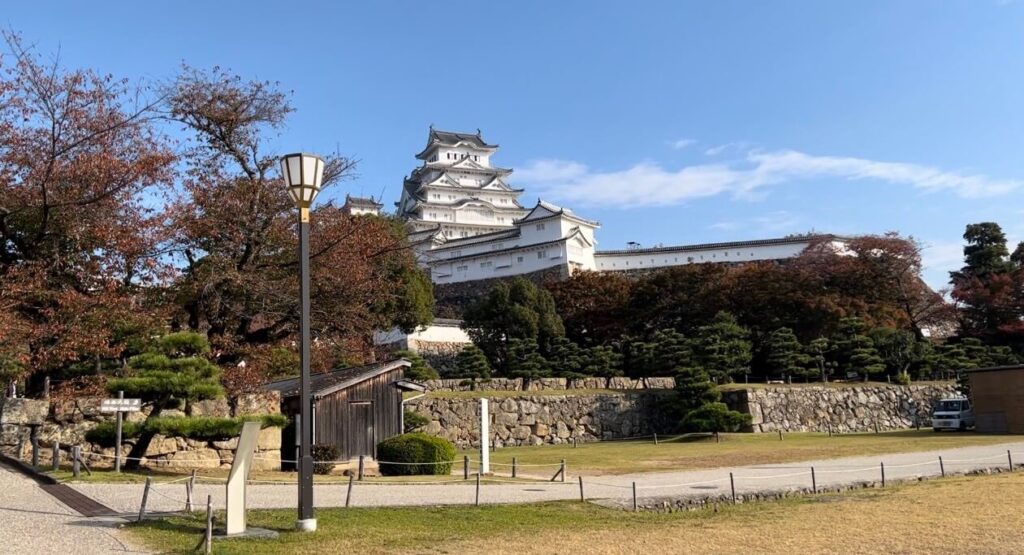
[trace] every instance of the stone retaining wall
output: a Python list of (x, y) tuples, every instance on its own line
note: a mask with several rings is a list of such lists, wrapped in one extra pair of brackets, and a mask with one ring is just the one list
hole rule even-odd
[[(640, 392), (624, 394), (549, 395), (542, 395), (494, 398), (489, 401), (490, 429), (495, 447), (526, 445), (559, 444), (573, 441), (595, 441), (651, 434), (660, 422), (658, 406), (659, 399), (663, 397), (656, 392)], [(423, 431), (429, 434), (444, 437), (460, 447), (479, 447), (479, 398), (462, 398), (424, 397), (406, 403), (407, 409), (420, 413), (429, 420)]]
[(723, 400), (731, 409), (752, 414), (752, 432), (773, 432), (779, 430), (791, 432), (817, 431), (850, 432), (862, 432), (880, 430), (910, 428), (916, 426), (918, 419), (928, 419), (934, 402), (942, 398), (956, 396), (955, 384), (951, 383), (919, 385), (795, 386), (761, 387), (724, 392)]
[[(88, 443), (84, 434), (102, 422), (115, 420), (114, 414), (99, 412), (101, 398), (83, 397), (72, 400), (57, 401), (26, 399), (0, 399), (0, 452), (24, 460), (30, 459), (30, 426), (38, 426), (39, 444), (44, 447), (51, 447), (55, 441), (65, 446), (80, 445), (83, 451), (101, 454), (90, 459), (89, 466), (110, 467), (115, 448)], [(222, 441), (208, 441), (165, 437), (157, 434), (152, 440), (144, 456), (143, 464), (156, 467), (173, 467), (185, 471), (195, 468), (213, 468), (231, 465), (238, 438)], [(160, 416), (204, 416), (227, 417), (272, 414), (280, 413), (280, 394), (272, 393), (247, 395), (237, 398), (233, 404), (226, 399), (209, 400), (190, 404), (185, 411), (163, 411)], [(280, 469), (281, 428), (266, 428), (260, 433), (254, 465), (257, 469)], [(143, 411), (125, 414), (126, 422), (140, 422), (147, 417), (149, 409), (144, 407)], [(131, 450), (135, 440), (126, 440), (122, 445), (123, 457)], [(49, 464), (51, 449), (42, 449), (40, 459), (45, 464)]]

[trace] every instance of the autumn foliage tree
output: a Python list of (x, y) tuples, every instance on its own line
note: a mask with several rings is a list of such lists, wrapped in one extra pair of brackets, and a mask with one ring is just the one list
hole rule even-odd
[(106, 359), (120, 357), (130, 340), (156, 325), (156, 313), (146, 292), (167, 277), (158, 257), (158, 225), (150, 203), (171, 183), (174, 154), (154, 124), (159, 96), (146, 101), (144, 93), (122, 80), (85, 70), (66, 70), (57, 62), (45, 63), (13, 33), (4, 34), (12, 57), (3, 64), (0, 80), (0, 283), (0, 359), (25, 371), (53, 375), (73, 363), (93, 360), (98, 367)]
[[(279, 343), (295, 336), (298, 321), (296, 213), (278, 170), (279, 154), (267, 145), (292, 110), (287, 97), (273, 83), (245, 81), (222, 70), (202, 71), (186, 67), (169, 89), (167, 107), (170, 116), (192, 134), (183, 155), (187, 164), (179, 195), (170, 203), (168, 248), (184, 260), (180, 279), (174, 284), (179, 326), (207, 334), (223, 362), (236, 361), (258, 346)], [(311, 217), (312, 322), (315, 339), (329, 342), (352, 337), (363, 338), (363, 353), (370, 353), (372, 330), (397, 326), (409, 330), (430, 320), (432, 298), (429, 280), (416, 266), (400, 225), (386, 218), (349, 216), (329, 200), (314, 207)], [(327, 190), (351, 174), (355, 161), (336, 155), (327, 157), (322, 189)]]

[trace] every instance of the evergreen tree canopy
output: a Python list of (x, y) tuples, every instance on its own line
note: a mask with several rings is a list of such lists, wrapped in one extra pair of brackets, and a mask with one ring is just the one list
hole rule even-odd
[(439, 379), (438, 372), (421, 356), (417, 353), (407, 350), (396, 351), (395, 355), (409, 361), (412, 365), (405, 369), (404, 376), (409, 379), (421, 381)]
[(460, 378), (468, 378), (487, 379), (491, 377), (491, 368), (485, 354), (479, 348), (474, 345), (467, 345), (458, 353), (456, 361), (455, 372), (456, 376)]
[(782, 327), (771, 332), (765, 342), (764, 348), (766, 352), (766, 362), (770, 370), (783, 376), (806, 375), (810, 357), (804, 352), (804, 348), (790, 328)]
[(709, 374), (720, 382), (730, 381), (735, 377), (749, 372), (752, 355), (752, 349), (748, 331), (737, 323), (735, 317), (724, 311), (716, 314), (711, 323), (698, 328), (693, 344), (695, 364), (705, 369)]

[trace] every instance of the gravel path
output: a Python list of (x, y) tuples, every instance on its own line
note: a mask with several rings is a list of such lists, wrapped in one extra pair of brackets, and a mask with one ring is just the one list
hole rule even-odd
[(47, 493), (41, 490), (36, 482), (0, 465), (0, 553), (62, 554), (127, 552), (142, 553), (127, 545), (123, 536), (115, 527), (122, 520), (115, 518), (86, 518), (61, 503)]
[[(632, 483), (636, 481), (638, 497), (683, 496), (701, 496), (730, 493), (729, 472), (733, 473), (738, 494), (811, 487), (810, 467), (814, 466), (818, 487), (881, 480), (880, 462), (884, 462), (886, 479), (891, 481), (923, 476), (940, 475), (939, 456), (943, 457), (947, 474), (984, 468), (1007, 467), (1007, 450), (1012, 451), (1015, 467), (1024, 463), (1024, 441), (1004, 444), (968, 447), (937, 451), (855, 457), (804, 462), (690, 471), (652, 473), (612, 476), (584, 477), (586, 497), (619, 500), (631, 499)], [(452, 484), (437, 485), (356, 483), (352, 495), (352, 506), (412, 506), (475, 503), (475, 483), (459, 481)], [(579, 498), (579, 486), (570, 462), (570, 476), (566, 483), (551, 482), (482, 484), (480, 503), (520, 503)], [(74, 484), (75, 488), (116, 510), (127, 512), (137, 511), (144, 487), (140, 484)], [(248, 503), (251, 508), (296, 508), (296, 485), (251, 484), (248, 489)], [(158, 511), (180, 510), (184, 507), (185, 489), (183, 482), (155, 486), (148, 505)], [(315, 488), (315, 507), (345, 506), (346, 484), (322, 484)], [(197, 505), (205, 506), (207, 495), (212, 496), (215, 507), (223, 508), (225, 486), (217, 484), (196, 484)]]

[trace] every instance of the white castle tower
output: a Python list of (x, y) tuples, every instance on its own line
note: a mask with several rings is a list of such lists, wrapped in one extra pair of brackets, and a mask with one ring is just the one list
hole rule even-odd
[(412, 233), (438, 230), (440, 236), (447, 239), (464, 238), (510, 228), (515, 220), (526, 215), (527, 211), (517, 202), (522, 190), (510, 187), (505, 181), (513, 170), (491, 166), (490, 158), (499, 147), (483, 140), (478, 129), (476, 135), (435, 130), (431, 126), (426, 147), (416, 157), (424, 162), (405, 179), (401, 197), (397, 204), (399, 216), (408, 222)]

